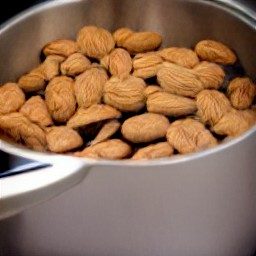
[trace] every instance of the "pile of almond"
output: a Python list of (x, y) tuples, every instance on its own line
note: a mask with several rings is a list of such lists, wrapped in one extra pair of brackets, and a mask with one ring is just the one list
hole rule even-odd
[(103, 28), (92, 26), (85, 26), (79, 32), (75, 41), (67, 39), (53, 41), (43, 47), (42, 52), (45, 57), (41, 64), (22, 76), (15, 82), (6, 83), (0, 87), (0, 130), (16, 141), (34, 150), (66, 154), (81, 157), (112, 159), (150, 159), (170, 157), (174, 154), (186, 154), (214, 147), (225, 140), (241, 135), (256, 123), (256, 111), (255, 106), (256, 86), (249, 77), (239, 75), (230, 77), (225, 70), (238, 64), (237, 55), (227, 45), (211, 40), (204, 40), (197, 43), (194, 49), (172, 47), (161, 49), (162, 37), (156, 32), (136, 32), (127, 28), (120, 28), (112, 34)]

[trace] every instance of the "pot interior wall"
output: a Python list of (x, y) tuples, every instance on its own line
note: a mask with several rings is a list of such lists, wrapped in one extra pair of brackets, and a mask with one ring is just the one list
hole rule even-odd
[(205, 39), (212, 39), (219, 40), (231, 46), (235, 49), (240, 59), (248, 74), (255, 79), (256, 75), (255, 70), (256, 62), (256, 58), (251, 57), (255, 55), (256, 35), (255, 30), (247, 24), (241, 19), (237, 18), (234, 13), (210, 1), (160, 0), (136, 0), (131, 2), (130, 0), (94, 0), (92, 1), (74, 1), (59, 3), (52, 3), (51, 8), (48, 7), (41, 10), (33, 11), (25, 18), (15, 21), (10, 25), (0, 31), (0, 54), (1, 58), (0, 67), (0, 71), (1, 83), (11, 81), (15, 81), (17, 77), (25, 73), (38, 64), (40, 60), (40, 49), (49, 41), (62, 38), (75, 38), (78, 31), (83, 25), (93, 24), (104, 27), (113, 31), (117, 28), (125, 26), (130, 27), (136, 30), (151, 30), (159, 32), (164, 38), (164, 47), (169, 46), (174, 46), (193, 47), (198, 40)]

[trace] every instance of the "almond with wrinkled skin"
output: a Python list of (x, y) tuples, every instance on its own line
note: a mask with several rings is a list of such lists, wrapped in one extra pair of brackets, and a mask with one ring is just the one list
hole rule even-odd
[(121, 131), (123, 136), (129, 141), (135, 143), (144, 143), (154, 141), (154, 140), (162, 138), (166, 136), (166, 132), (169, 126), (169, 121), (165, 116), (158, 114), (150, 113), (147, 113), (139, 115), (130, 118), (125, 121), (122, 126)]
[(227, 88), (227, 92), (230, 98), (231, 103), (234, 108), (241, 110), (249, 108), (252, 104), (255, 96), (256, 94), (256, 87), (253, 83), (249, 78), (243, 77), (245, 78), (236, 78), (232, 80), (229, 84)]
[(149, 85), (149, 87), (148, 85), (144, 91), (144, 94), (148, 99), (149, 95), (154, 94), (154, 93), (163, 91), (163, 90), (160, 86), (156, 85)]
[(59, 39), (61, 40), (56, 40), (49, 43), (44, 46), (42, 50), (45, 56), (54, 55), (60, 55), (66, 57), (67, 57), (76, 52), (78, 52), (78, 47), (75, 41), (63, 39)]
[(166, 142), (158, 142), (160, 143), (153, 144), (146, 147), (140, 149), (133, 155), (132, 159), (135, 160), (148, 160), (162, 158), (169, 157), (173, 155), (173, 151), (174, 151), (171, 145), (170, 145)]
[(146, 86), (144, 80), (131, 76), (124, 80), (122, 80), (117, 77), (113, 76), (107, 82), (104, 87), (104, 93), (103, 98), (105, 103), (118, 109), (125, 112), (135, 112), (141, 110), (145, 105), (145, 101), (144, 90)]
[(97, 135), (94, 139), (90, 144), (90, 145), (94, 145), (98, 143), (102, 142), (108, 139), (117, 132), (121, 125), (117, 120), (111, 120), (104, 124), (103, 126)]
[(76, 128), (88, 125), (92, 123), (96, 123), (97, 122), (115, 118), (119, 118), (121, 116), (121, 112), (110, 106), (102, 104), (95, 104), (86, 109), (82, 108), (79, 108), (75, 114), (75, 115), (71, 117), (67, 124), (69, 127)]
[(248, 113), (242, 113), (246, 111), (237, 110), (233, 109), (234, 110), (230, 111), (224, 115), (223, 116), (219, 121), (219, 122), (214, 125), (213, 130), (216, 134), (223, 135), (227, 135), (233, 137), (239, 136), (248, 130), (249, 130), (252, 125), (256, 124), (256, 114), (253, 119), (253, 115)]
[(190, 114), (194, 113), (197, 109), (195, 100), (185, 97), (172, 94), (164, 92), (156, 92), (150, 95), (149, 95), (146, 103), (148, 112), (157, 113), (169, 116), (181, 116)]
[(20, 112), (21, 113), (25, 116), (31, 121), (37, 124), (42, 127), (45, 127), (53, 124), (53, 122), (49, 113), (47, 109), (45, 101), (39, 96), (34, 96), (25, 102), (25, 104), (21, 107)]
[(123, 47), (122, 46), (129, 36), (130, 37), (134, 32), (134, 31), (128, 28), (120, 28), (118, 29), (113, 33), (113, 37), (115, 41), (117, 46), (119, 47)]
[(49, 55), (41, 65), (42, 73), (43, 74), (46, 81), (49, 81), (60, 74), (60, 65), (64, 60), (65, 58), (61, 56), (57, 55)]
[(59, 126), (57, 127), (53, 127), (47, 128), (46, 136), (48, 147), (51, 152), (59, 153), (63, 153), (74, 149), (79, 147), (83, 145), (83, 141), (80, 135), (74, 130), (73, 129), (66, 126)]
[(201, 82), (202, 82), (205, 89), (214, 89), (218, 90), (223, 83), (225, 78), (225, 74), (223, 69), (217, 64), (204, 61), (202, 62), (201, 62), (193, 68), (192, 72), (197, 76), (198, 76)]
[(39, 91), (44, 89), (46, 85), (45, 77), (42, 71), (42, 69), (40, 65), (39, 67), (34, 69), (27, 74), (24, 75), (19, 78), (18, 83), (19, 87), (26, 93)]
[(203, 123), (209, 124), (213, 127), (222, 118), (224, 114), (231, 110), (231, 105), (227, 97), (222, 93), (218, 91), (214, 90), (204, 90), (198, 94), (196, 98), (196, 102), (198, 110), (197, 113), (198, 117), (199, 116)]
[(171, 48), (166, 48), (162, 50), (161, 50), (157, 53), (166, 61), (171, 62), (184, 67), (188, 68), (192, 68), (199, 63), (199, 60), (196, 54), (193, 50), (187, 48), (169, 47)]
[(83, 151), (74, 153), (74, 156), (80, 157), (97, 158), (101, 158), (105, 159), (114, 160), (122, 159), (128, 157), (131, 153), (131, 147), (126, 143), (121, 140), (117, 139), (111, 139), (113, 140), (108, 140), (86, 148)]
[(204, 89), (203, 84), (196, 75), (194, 75), (191, 71), (191, 70), (175, 64), (169, 63), (164, 63), (162, 67), (160, 69), (157, 74), (157, 80), (161, 87), (167, 92), (183, 96), (194, 97), (201, 91)]
[(7, 83), (0, 87), (0, 114), (5, 114), (19, 110), (22, 105), (24, 104), (25, 100), (25, 95), (18, 85), (15, 83)]
[(80, 53), (75, 53), (71, 55), (61, 64), (60, 68), (62, 75), (73, 76), (73, 77), (78, 75), (84, 72), (91, 64), (90, 60), (82, 54)]
[(132, 69), (132, 60), (129, 53), (125, 50), (121, 48), (116, 48), (108, 55), (107, 55), (101, 60), (101, 64), (107, 69), (108, 69), (112, 76), (119, 76), (120, 78), (124, 77), (125, 78), (129, 75)]
[(141, 68), (133, 71), (132, 75), (139, 78), (146, 79), (150, 78), (155, 77), (160, 69), (161, 69), (162, 65), (163, 64), (159, 64), (154, 66), (143, 68)]
[(179, 152), (183, 154), (190, 153), (209, 148), (217, 145), (217, 141), (214, 137), (209, 130), (207, 130), (203, 124), (196, 120), (191, 119), (187, 117), (186, 119), (178, 120), (172, 123), (167, 131), (167, 139), (170, 144)]
[(221, 64), (233, 64), (236, 62), (237, 58), (234, 52), (226, 45), (222, 43), (212, 40), (203, 40), (199, 42), (198, 42), (196, 46), (195, 47), (195, 51), (200, 58), (207, 61), (214, 62)]
[(83, 107), (85, 108), (97, 103), (100, 103), (103, 93), (103, 88), (108, 79), (108, 76), (106, 70), (102, 68), (101, 68), (94, 67), (87, 70), (83, 73), (76, 77), (74, 89), (77, 102), (79, 107)]
[(18, 142), (24, 142), (25, 145), (30, 148), (34, 150), (43, 151), (45, 150), (47, 145), (44, 131), (38, 126), (35, 124), (29, 121), (23, 114), (15, 112), (4, 115), (0, 115), (0, 129), (1, 129), (8, 135), (14, 139)]
[(158, 33), (154, 32), (133, 32), (132, 30), (124, 28), (121, 28), (114, 33), (114, 37), (118, 46), (124, 48), (130, 53), (132, 54), (141, 53), (154, 50), (160, 46), (162, 41), (162, 38)]
[(76, 102), (74, 92), (74, 83), (73, 79), (70, 78), (65, 76), (60, 76), (52, 79), (49, 83), (45, 91), (45, 101), (49, 112), (51, 116), (55, 121), (60, 122), (64, 122), (68, 121), (70, 117), (74, 114), (76, 107)]
[(114, 49), (115, 45), (114, 39), (111, 33), (103, 28), (98, 27), (94, 26), (84, 26), (79, 32), (77, 38), (77, 43), (79, 46), (82, 53), (87, 56), (91, 58), (101, 59), (106, 55), (113, 49)]
[(133, 69), (135, 70), (149, 67), (158, 65), (159, 64), (163, 63), (163, 60), (159, 54), (156, 53), (158, 52), (150, 52), (146, 53), (140, 53), (135, 55), (133, 59)]

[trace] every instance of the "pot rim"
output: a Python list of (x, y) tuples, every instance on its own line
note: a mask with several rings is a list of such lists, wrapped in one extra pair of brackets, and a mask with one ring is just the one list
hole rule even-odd
[[(256, 124), (251, 129), (238, 137), (212, 148), (193, 153), (181, 155), (177, 155), (167, 158), (148, 160), (134, 160), (130, 159), (124, 160), (111, 160), (83, 158), (77, 158), (87, 165), (96, 165), (119, 166), (148, 166), (146, 165), (155, 166), (171, 165), (183, 162), (193, 161), (213, 154), (222, 152), (231, 147), (238, 146), (239, 143), (253, 136), (256, 136)], [(181, 0), (187, 2), (204, 2), (202, 3), (216, 6), (234, 14), (238, 18), (254, 29), (256, 32), (256, 17), (254, 17), (253, 13), (243, 5), (229, 0)], [(66, 156), (49, 152), (45, 153), (34, 151), (30, 149), (24, 149), (7, 142), (0, 139), (0, 150), (1, 150), (7, 153), (34, 160), (41, 161), (48, 163), (55, 163), (54, 159), (57, 157), (74, 158), (71, 156)], [(36, 13), (61, 5), (83, 1), (81, 0), (56, 0), (38, 4), (23, 11), (0, 25), (0, 35), (11, 27), (16, 25), (21, 21)]]

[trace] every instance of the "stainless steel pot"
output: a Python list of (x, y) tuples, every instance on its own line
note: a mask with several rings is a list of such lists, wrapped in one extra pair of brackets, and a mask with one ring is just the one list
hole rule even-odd
[[(133, 162), (129, 161), (99, 161), (38, 153), (23, 149), (0, 140), (0, 149), (9, 153), (49, 164), (49, 166), (33, 171), (0, 179), (0, 218), (4, 219), (0, 223), (0, 255), (55, 255), (168, 256), (250, 256), (256, 249), (256, 171), (255, 164), (256, 126), (241, 137), (210, 150), (181, 157), (175, 157), (166, 160)], [(21, 14), (5, 24), (0, 30), (0, 72), (1, 82), (12, 81), (39, 63), (38, 53), (44, 44), (57, 38), (75, 38), (77, 31), (86, 24), (95, 24), (113, 30), (122, 26), (127, 26), (137, 30), (154, 30), (164, 35), (165, 46), (170, 45), (191, 47), (199, 40), (207, 38), (219, 40), (234, 47), (249, 76), (256, 77), (256, 60), (255, 56), (256, 34), (256, 20), (254, 10), (237, 1), (163, 0), (80, 0), (66, 1), (62, 0), (40, 5)], [(75, 187), (57, 197), (54, 197), (71, 187)], [(5, 219), (25, 210), (29, 208), (20, 215)], [(39, 203), (36, 207), (29, 207)]]

